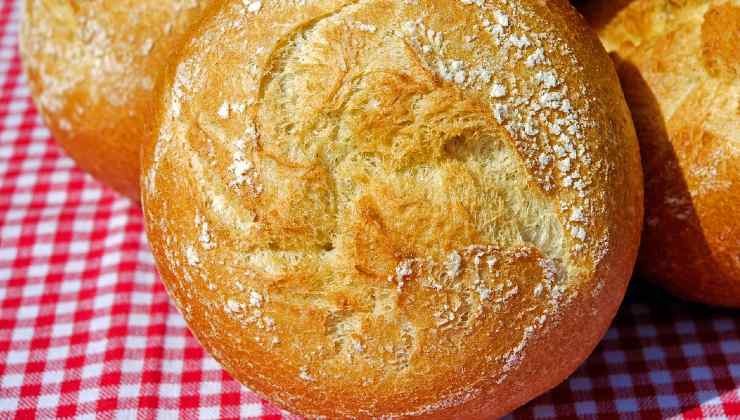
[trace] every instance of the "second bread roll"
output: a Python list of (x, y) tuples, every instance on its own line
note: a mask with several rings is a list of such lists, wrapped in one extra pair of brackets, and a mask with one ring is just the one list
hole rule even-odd
[(638, 266), (641, 273), (681, 297), (709, 304), (740, 307), (740, 152), (740, 0), (642, 0), (592, 1), (583, 4), (585, 14), (596, 29), (608, 50), (612, 51), (627, 99), (630, 105), (641, 144), (646, 181), (646, 221)]
[(562, 381), (585, 359), (605, 332), (623, 296), (636, 257), (642, 214), (642, 179), (635, 133), (610, 60), (580, 17), (565, 1), (389, 1), (239, 1), (230, 1), (201, 27), (168, 74), (156, 136), (145, 146), (142, 185), (147, 230), (161, 277), (194, 334), (234, 377), (281, 406), (306, 416), (359, 417), (491, 418), (506, 413)]
[(153, 89), (169, 56), (186, 30), (201, 17), (207, 0), (112, 0), (90, 1), (24, 0), (22, 7), (22, 26), (20, 36), (20, 49), (26, 74), (37, 106), (53, 136), (80, 167), (117, 191), (135, 200), (139, 199), (138, 179), (141, 142), (152, 117)]

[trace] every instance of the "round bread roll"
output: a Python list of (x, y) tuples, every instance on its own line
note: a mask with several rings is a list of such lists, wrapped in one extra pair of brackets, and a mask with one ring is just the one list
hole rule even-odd
[(598, 30), (605, 45), (613, 54), (640, 139), (646, 179), (646, 214), (638, 270), (676, 295), (692, 300), (711, 304), (740, 307), (740, 146), (740, 1), (716, 0), (639, 0), (635, 1), (591, 1), (584, 4), (585, 14)]
[(139, 200), (139, 156), (142, 140), (146, 135), (147, 121), (151, 119), (153, 104), (153, 88), (169, 55), (186, 29), (199, 19), (204, 9), (205, 0), (113, 0), (77, 1), (25, 0), (22, 6), (22, 25), (20, 33), (20, 49), (26, 74), (37, 106), (54, 137), (80, 167), (114, 189), (134, 199)]
[(163, 281), (194, 334), (236, 379), (285, 408), (307, 416), (375, 418), (381, 417), (486, 418), (505, 414), (562, 381), (584, 360), (604, 334), (621, 301), (636, 258), (642, 215), (642, 178), (637, 141), (612, 63), (584, 21), (566, 1), (375, 0), (356, 2), (329, 0), (302, 1), (230, 1), (203, 23), (166, 75), (156, 135), (143, 149), (142, 192), (148, 234)]

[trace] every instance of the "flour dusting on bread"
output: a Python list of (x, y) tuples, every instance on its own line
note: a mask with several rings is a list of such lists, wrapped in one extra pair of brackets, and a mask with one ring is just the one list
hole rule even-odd
[[(637, 236), (639, 220), (639, 167), (633, 134), (623, 118), (626, 111), (612, 73), (591, 80), (580, 72), (596, 65), (586, 56), (585, 32), (574, 34), (553, 20), (563, 17), (536, 1), (356, 1), (316, 0), (300, 5), (286, 1), (263, 1), (258, 13), (246, 13), (244, 2), (228, 3), (187, 48), (165, 95), (157, 141), (146, 154), (145, 205), (148, 220), (163, 218), (183, 221), (178, 227), (150, 224), (155, 253), (169, 242), (186, 262), (193, 239), (201, 238), (197, 264), (169, 265), (173, 297), (192, 304), (184, 315), (200, 339), (232, 373), (279, 403), (310, 415), (412, 416), (444, 410), (462, 410), (492, 391), (507, 408), (523, 397), (506, 394), (541, 355), (542, 344), (562, 339), (561, 327), (591, 343), (603, 330), (622, 294), (635, 244), (620, 248), (614, 241)], [(597, 302), (606, 302), (608, 312), (571, 326)], [(358, 393), (364, 386), (373, 390), (369, 400)], [(213, 85), (229, 95), (226, 99), (212, 93)], [(233, 103), (245, 104), (242, 112), (234, 112)], [(193, 282), (171, 280), (187, 275)], [(252, 358), (249, 368), (239, 354)], [(331, 408), (323, 402), (339, 397)], [(187, 196), (187, 205), (172, 201)], [(581, 350), (567, 356), (580, 359)]]

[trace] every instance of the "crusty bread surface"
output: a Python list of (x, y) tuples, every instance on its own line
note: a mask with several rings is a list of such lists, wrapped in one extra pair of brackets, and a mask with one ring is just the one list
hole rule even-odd
[(205, 7), (206, 0), (106, 0), (90, 1), (24, 0), (22, 4), (20, 47), (24, 68), (37, 106), (53, 136), (78, 165), (109, 186), (133, 199), (139, 200), (140, 147), (152, 115), (153, 89), (167, 60), (188, 28), (198, 20)]
[(489, 418), (503, 415), (562, 381), (584, 360), (604, 334), (621, 301), (636, 258), (642, 218), (642, 179), (636, 135), (611, 61), (583, 20), (566, 1), (395, 1), (240, 1), (228, 1), (200, 25), (158, 88), (162, 100), (155, 135), (144, 144), (141, 187), (147, 231), (163, 282), (198, 340), (239, 381), (288, 410), (312, 417)]
[(645, 225), (638, 265), (639, 272), (680, 297), (710, 304), (740, 307), (740, 157), (740, 0), (638, 0), (634, 1), (584, 1), (584, 13), (597, 30), (607, 49), (612, 52), (634, 119), (640, 141), (645, 172), (646, 204)]

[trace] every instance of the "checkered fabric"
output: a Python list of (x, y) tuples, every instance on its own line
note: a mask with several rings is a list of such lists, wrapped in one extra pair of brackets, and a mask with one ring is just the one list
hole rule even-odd
[[(79, 170), (53, 142), (33, 106), (21, 69), (17, 50), (18, 6), (16, 1), (2, 0), (0, 7), (0, 418), (259, 418), (268, 419), (293, 418), (239, 385), (207, 355), (190, 333), (157, 278), (143, 230), (142, 216), (136, 205), (110, 191)], [(565, 418), (598, 417), (650, 418), (740, 418), (740, 314), (681, 303), (645, 286), (634, 285), (612, 328), (589, 360), (562, 385), (512, 414), (512, 418)]]

